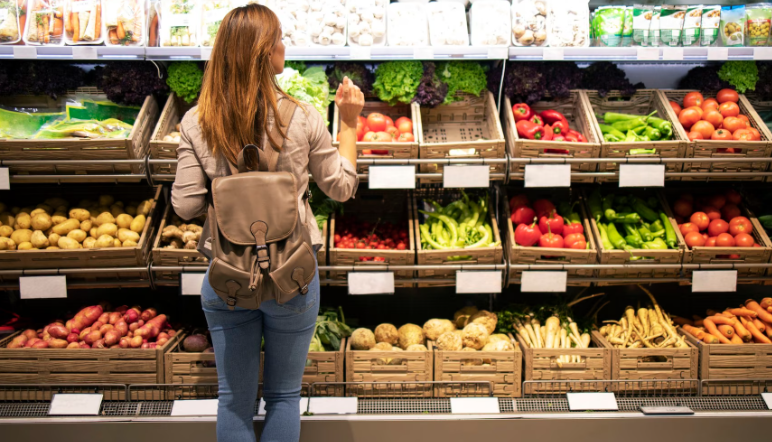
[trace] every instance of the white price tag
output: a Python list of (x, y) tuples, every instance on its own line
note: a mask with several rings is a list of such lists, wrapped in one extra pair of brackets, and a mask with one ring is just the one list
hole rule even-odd
[(645, 415), (693, 415), (694, 411), (690, 408), (685, 406), (641, 406), (640, 408), (641, 412)]
[(486, 165), (455, 165), (453, 166), (445, 166), (443, 170), (443, 187), (448, 188), (487, 188), (490, 184), (490, 167)]
[(523, 271), (521, 278), (521, 292), (545, 292), (562, 293), (566, 292), (567, 284), (567, 271)]
[(360, 60), (367, 60), (371, 59), (371, 52), (369, 47), (351, 46), (350, 49), (350, 59), (355, 60), (359, 59)]
[(717, 271), (694, 271), (692, 279), (692, 292), (736, 292), (737, 288), (737, 270), (719, 270)]
[(772, 410), (772, 393), (761, 393), (762, 398), (765, 402), (766, 405), (768, 409)]
[(200, 59), (206, 61), (210, 60), (212, 51), (212, 47), (201, 47)]
[(418, 47), (414, 49), (413, 58), (419, 60), (430, 60), (434, 58), (434, 53), (432, 47)]
[(203, 284), (203, 281), (205, 276), (205, 272), (201, 272), (197, 273), (180, 273), (180, 280), (181, 294), (184, 295), (200, 296)]
[(500, 414), (499, 402), (498, 398), (492, 397), (462, 398), (450, 398), (451, 414)]
[(754, 57), (753, 55), (754, 60), (772, 60), (772, 47), (758, 47), (754, 49)]
[(662, 48), (663, 54), (662, 60), (680, 61), (684, 59), (684, 52), (683, 48)]
[(659, 60), (659, 48), (637, 47), (637, 60)]
[(527, 164), (525, 167), (525, 176), (524, 185), (526, 188), (531, 187), (570, 187), (571, 183), (571, 166), (567, 164), (549, 165), (543, 165)]
[(15, 59), (37, 59), (37, 52), (36, 47), (32, 46), (13, 46), (13, 54)]
[(61, 275), (55, 276), (39, 276), (19, 277), (20, 293), (21, 299), (42, 299), (67, 298), (67, 291), (66, 276)]
[(369, 189), (415, 189), (415, 165), (408, 165), (406, 166), (370, 166), (368, 179)]
[(174, 400), (170, 416), (217, 416), (218, 399), (206, 399), (204, 400)]
[(570, 411), (618, 411), (618, 406), (614, 393), (566, 393)]
[[(301, 416), (304, 413), (308, 410), (309, 398), (305, 397), (301, 397), (299, 404), (299, 412)], [(266, 405), (265, 401), (261, 398), (259, 403), (258, 414), (260, 416), (264, 416), (266, 413), (265, 405)]]
[(642, 165), (620, 164), (619, 187), (664, 187), (665, 183), (665, 165), (661, 164), (653, 165)]
[(358, 398), (354, 397), (347, 397), (343, 398), (337, 397), (311, 397), (309, 403), (309, 412), (313, 414), (328, 415), (353, 414), (357, 414), (358, 408)]
[(508, 59), (508, 47), (492, 47), (488, 48), (487, 55), (487, 59)]
[(98, 58), (97, 47), (93, 46), (72, 46), (72, 53), (73, 59), (82, 60), (94, 60)]
[(387, 294), (393, 294), (395, 290), (394, 279), (394, 272), (371, 272), (350, 272), (347, 274), (348, 278), (348, 287), (350, 295), (364, 295)]
[(3, 168), (0, 168), (0, 190), (10, 190), (10, 183), (9, 168), (5, 167), (1, 167)]
[(49, 407), (48, 415), (55, 416), (95, 416), (99, 415), (103, 398), (103, 394), (54, 394)]
[(456, 294), (500, 293), (502, 290), (502, 276), (500, 271), (456, 271)]
[(728, 48), (724, 47), (708, 47), (707, 60), (722, 61), (728, 59)]
[(559, 47), (555, 48), (548, 47), (543, 49), (543, 60), (554, 61), (559, 61), (564, 60), (564, 49)]

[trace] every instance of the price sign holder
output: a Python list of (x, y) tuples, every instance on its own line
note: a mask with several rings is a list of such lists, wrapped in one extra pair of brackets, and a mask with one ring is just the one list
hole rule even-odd
[(93, 46), (72, 46), (72, 55), (73, 59), (84, 60), (93, 60), (98, 59), (97, 47)]
[[(308, 410), (309, 398), (305, 397), (301, 397), (299, 405), (299, 414), (302, 415)], [(259, 416), (263, 416), (266, 414), (265, 405), (266, 405), (264, 399), (261, 398), (259, 403), (258, 414)]]
[(48, 413), (49, 416), (99, 416), (104, 395), (101, 394), (54, 394), (51, 400)]
[(443, 187), (448, 188), (487, 188), (490, 184), (490, 167), (486, 165), (454, 165), (443, 167)]
[(772, 48), (768, 47), (758, 47), (754, 49), (754, 54), (753, 56), (754, 60), (772, 60)]
[(645, 415), (693, 415), (694, 411), (690, 408), (685, 406), (641, 406), (640, 408), (641, 412)]
[(728, 59), (728, 55), (729, 51), (727, 47), (708, 47), (707, 59), (713, 61), (723, 61)]
[(737, 286), (737, 270), (731, 270), (703, 271), (697, 270), (693, 272), (692, 281), (692, 293), (703, 292), (736, 292)]
[(487, 59), (508, 59), (508, 47), (492, 47), (487, 49)]
[(462, 294), (501, 293), (502, 289), (502, 278), (501, 271), (456, 271), (456, 294)]
[(332, 415), (353, 414), (357, 414), (358, 410), (358, 398), (354, 397), (312, 397), (310, 400), (308, 409), (310, 413), (317, 415)]
[(680, 61), (684, 59), (684, 52), (683, 48), (662, 48), (663, 55), (662, 59), (665, 60), (676, 61)]
[(561, 293), (566, 292), (567, 286), (567, 271), (523, 271), (521, 278), (521, 292), (538, 292)]
[(172, 405), (171, 416), (216, 416), (219, 399), (205, 399), (203, 400), (175, 400)]
[(200, 55), (200, 59), (206, 61), (210, 60), (212, 51), (212, 47), (202, 47), (201, 50)]
[(429, 60), (434, 59), (434, 52), (432, 47), (419, 47), (414, 49), (413, 58), (417, 60)]
[(5, 167), (0, 167), (0, 190), (10, 190), (10, 181), (9, 168)]
[(57, 275), (55, 276), (28, 276), (19, 278), (20, 292), (21, 299), (42, 299), (67, 298), (67, 284), (65, 275)]
[(205, 276), (205, 272), (200, 272), (196, 273), (180, 273), (180, 280), (181, 294), (183, 295), (200, 296), (203, 284), (203, 281)]
[(772, 410), (772, 393), (761, 393), (762, 398), (764, 401), (768, 409)]
[(498, 398), (492, 397), (460, 398), (455, 398), (450, 398), (451, 412), (453, 414), (500, 414), (499, 402)]
[(566, 393), (570, 411), (618, 411), (618, 405), (614, 393)]
[(665, 164), (645, 165), (641, 165), (623, 164), (618, 167), (620, 167), (619, 178), (619, 187), (664, 187), (665, 183)]
[(659, 60), (659, 48), (637, 47), (637, 60)]
[(37, 52), (36, 47), (32, 46), (13, 46), (13, 54), (15, 59), (37, 59)]
[(415, 189), (415, 165), (408, 165), (406, 166), (370, 166), (368, 179), (369, 189)]
[(353, 60), (367, 60), (371, 59), (371, 52), (369, 47), (351, 46), (350, 49), (350, 58)]
[(347, 284), (350, 295), (365, 295), (388, 294), (394, 294), (395, 290), (394, 276), (394, 272), (371, 272), (348, 272), (347, 277), (348, 279)]
[(548, 61), (560, 61), (564, 60), (564, 52), (563, 48), (554, 48), (548, 47), (543, 49), (543, 60)]
[(541, 188), (547, 187), (551, 188), (558, 187), (570, 187), (571, 183), (571, 166), (567, 164), (547, 165), (526, 164), (525, 171), (524, 187)]

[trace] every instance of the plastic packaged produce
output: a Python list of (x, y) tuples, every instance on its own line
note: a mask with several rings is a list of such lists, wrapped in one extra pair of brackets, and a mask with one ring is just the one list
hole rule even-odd
[(586, 47), (590, 45), (589, 18), (589, 0), (551, 0), (548, 4), (547, 26), (548, 32), (548, 45), (554, 47)]
[(161, 5), (161, 47), (192, 47), (199, 46), (199, 31), (201, 20), (201, 15), (199, 3), (193, 0), (162, 0)]
[(701, 33), (700, 42), (701, 46), (713, 46), (718, 40), (721, 15), (721, 6), (716, 5), (714, 6), (703, 6), (702, 12)]
[(473, 46), (481, 46), (508, 45), (511, 27), (510, 6), (507, 1), (499, 0), (486, 1), (474, 3), (470, 9), (469, 15), (471, 24), (471, 41)]
[(662, 46), (679, 46), (681, 41), (681, 36), (686, 9), (682, 7), (663, 6), (661, 10), (660, 19), (660, 39)]
[(207, 47), (212, 47), (215, 42), (215, 38), (221, 23), (226, 14), (233, 9), (241, 5), (239, 0), (202, 0), (202, 21), (201, 30), (202, 36), (201, 45)]
[(635, 5), (633, 8), (633, 46), (649, 46), (649, 34), (654, 11), (652, 6), (644, 5)]
[(546, 0), (521, 0), (523, 1), (513, 3), (511, 8), (512, 32), (512, 43), (517, 46), (542, 46), (546, 44), (547, 36), (547, 4)]
[(8, 0), (4, 1), (0, 1), (0, 44), (15, 44), (21, 40), (24, 24), (21, 20), (21, 17), (26, 15), (26, 0)]
[(601, 6), (595, 11), (595, 15), (593, 21), (594, 34), (599, 46), (606, 47), (620, 47), (624, 26), (625, 7)]
[(703, 12), (702, 5), (696, 5), (687, 7), (682, 29), (681, 40), (683, 47), (694, 46), (698, 46), (700, 42), (701, 26)]
[(624, 15), (624, 23), (623, 27), (622, 40), (620, 44), (623, 47), (627, 47), (631, 46), (632, 42), (633, 32), (633, 7), (626, 7)]
[(424, 5), (412, 2), (410, 3), (393, 3), (387, 6), (387, 38), (389, 46), (429, 46), (428, 26), (426, 10)]
[(427, 5), (429, 26), (430, 40), (432, 46), (469, 46), (469, 37), (464, 6), (460, 3), (456, 2), (432, 2)]
[(307, 27), (311, 37), (312, 44), (324, 46), (344, 46), (346, 42), (347, 16), (345, 5), (339, 0), (317, 0), (311, 2), (308, 17)]
[(770, 24), (772, 21), (772, 3), (759, 3), (746, 5), (746, 42), (747, 46), (767, 46), (770, 33)]
[(720, 28), (721, 39), (723, 46), (744, 46), (744, 33), (745, 5), (741, 6), (726, 6), (722, 7), (721, 12)]
[(102, 20), (102, 4), (101, 0), (69, 0), (66, 5), (64, 14), (65, 38), (66, 43), (70, 45), (89, 44), (101, 44), (104, 36)]
[[(311, 39), (309, 34), (308, 15), (311, 10), (309, 0), (272, 0), (264, 3), (275, 13), (281, 22), (282, 30), (282, 39), (285, 46), (294, 46), (305, 47), (311, 45)], [(321, 8), (321, 2), (318, 2), (318, 8)]]
[(656, 47), (660, 45), (660, 27), (661, 7), (658, 6), (654, 8), (650, 24), (648, 46)]
[(39, 0), (29, 7), (27, 13), (28, 17), (26, 25), (24, 40), (28, 45), (44, 45), (59, 46), (64, 45), (64, 25), (63, 21), (65, 0)]
[(350, 46), (381, 46), (385, 45), (386, 39), (386, 7), (389, 3), (388, 0), (349, 0), (346, 4), (348, 11), (348, 42)]
[(107, 37), (105, 41), (108, 46), (142, 46), (145, 42), (145, 21), (146, 17), (145, 6), (145, 2), (138, 0), (111, 0), (102, 4), (103, 12), (102, 19), (107, 31)]

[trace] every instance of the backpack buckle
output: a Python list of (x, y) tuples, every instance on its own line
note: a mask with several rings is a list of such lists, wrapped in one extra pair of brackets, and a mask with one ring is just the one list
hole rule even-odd
[(304, 285), (300, 290), (300, 291), (302, 295), (306, 295), (307, 294), (309, 289), (308, 285)]

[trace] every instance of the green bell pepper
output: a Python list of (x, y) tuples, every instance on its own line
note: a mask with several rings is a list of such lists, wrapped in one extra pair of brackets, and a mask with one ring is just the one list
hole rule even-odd
[(650, 208), (639, 198), (635, 198), (632, 204), (633, 210), (641, 216), (641, 217), (647, 221), (652, 222), (656, 221), (658, 218), (657, 213)]
[(673, 131), (672, 123), (666, 120), (659, 118), (653, 117), (649, 117), (648, 124), (654, 128), (660, 131), (662, 140), (668, 140), (672, 139)]
[(671, 248), (675, 249), (677, 244), (677, 237), (674, 229), (670, 221), (667, 216), (664, 212), (659, 212), (659, 217), (661, 221), (664, 226), (665, 234), (665, 241), (667, 245)]
[(649, 125), (647, 125), (644, 129), (642, 134), (638, 134), (646, 136), (652, 141), (661, 140), (662, 136), (661, 132), (657, 129)]
[(655, 250), (664, 250), (668, 249), (668, 245), (665, 241), (660, 238), (656, 238), (651, 241), (643, 243), (643, 247), (644, 249)]
[(607, 226), (608, 237), (612, 244), (614, 244), (615, 248), (619, 249), (623, 249), (626, 244), (625, 240), (619, 233), (614, 223), (610, 222)]
[(602, 247), (607, 250), (611, 250), (616, 249), (611, 241), (610, 242), (607, 226), (601, 223), (598, 223), (598, 227), (600, 234)]

